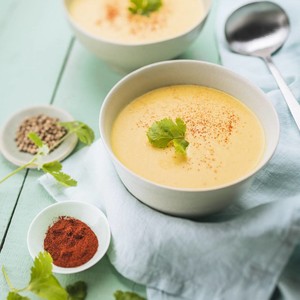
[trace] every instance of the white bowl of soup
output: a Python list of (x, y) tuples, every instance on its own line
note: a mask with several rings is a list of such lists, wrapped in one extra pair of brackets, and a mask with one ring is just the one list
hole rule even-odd
[(211, 6), (212, 0), (163, 0), (161, 6), (157, 11), (151, 12), (147, 15), (134, 14), (129, 11), (129, 7), (133, 5), (129, 0), (64, 0), (65, 12), (70, 25), (79, 41), (89, 50), (103, 60), (117, 69), (127, 72), (148, 64), (160, 61), (174, 58), (181, 54), (195, 41), (204, 25)]
[[(122, 182), (135, 197), (152, 208), (171, 215), (186, 217), (196, 217), (219, 212), (246, 192), (254, 177), (270, 160), (276, 148), (279, 137), (279, 123), (277, 114), (270, 101), (262, 91), (247, 80), (222, 66), (198, 61), (184, 60), (176, 60), (157, 63), (138, 69), (125, 77), (114, 86), (107, 96), (101, 109), (99, 122), (101, 137)], [(172, 120), (175, 125), (178, 119), (185, 125), (184, 139), (189, 143), (184, 152), (176, 151), (174, 139), (161, 149), (151, 142), (147, 134), (154, 124), (162, 124), (165, 119)], [(183, 138), (172, 132), (175, 138)]]

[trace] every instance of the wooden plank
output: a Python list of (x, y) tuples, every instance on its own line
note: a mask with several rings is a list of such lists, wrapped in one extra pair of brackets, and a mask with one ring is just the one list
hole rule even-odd
[[(7, 44), (0, 52), (0, 62), (2, 67), (0, 71), (0, 97), (5, 100), (5, 106), (0, 111), (0, 121), (2, 125), (7, 116), (21, 108), (30, 105), (53, 102), (59, 82), (64, 75), (61, 71), (71, 43), (71, 36), (62, 15), (58, 1), (53, 2), (33, 1), (27, 2), (18, 0), (13, 3), (0, 6), (1, 16), (1, 22), (7, 30), (0, 31), (0, 44)], [(25, 286), (29, 279), (29, 272), (32, 261), (27, 249), (26, 240), (27, 231), (30, 223), (37, 213), (54, 201), (37, 182), (40, 173), (35, 170), (30, 170), (27, 177), (10, 224), (3, 248), (0, 255), (0, 265), (5, 265), (15, 286)], [(120, 276), (106, 258), (94, 267), (80, 274), (58, 277), (63, 285), (80, 279), (86, 281), (89, 286), (89, 299), (97, 299), (100, 295), (105, 299), (113, 299), (113, 293), (116, 289), (129, 290), (140, 289), (143, 294), (144, 289), (132, 282)], [(0, 187), (1, 207), (1, 221), (3, 234), (8, 223), (22, 184), (25, 172), (13, 177)], [(84, 93), (94, 87), (96, 77), (100, 74), (88, 54), (87, 61), (75, 55), (75, 69), (70, 68), (69, 74), (75, 73), (83, 75), (79, 82), (71, 78), (70, 86), (65, 86), (71, 93), (74, 88), (74, 84)], [(95, 91), (93, 101), (87, 108), (86, 103), (79, 99), (79, 105), (73, 105), (73, 96), (66, 101), (71, 106), (65, 105), (63, 106), (81, 120), (89, 124), (92, 116), (94, 121), (99, 108)], [(15, 168), (1, 156), (1, 177)], [(0, 277), (0, 286), (1, 296), (7, 294), (8, 288), (2, 275)], [(114, 75), (106, 76), (107, 81), (113, 80)], [(56, 106), (66, 102), (63, 97)], [(110, 86), (103, 90), (103, 95), (107, 92)], [(95, 121), (92, 126), (97, 134)], [(121, 76), (117, 76), (114, 81), (118, 80)], [(17, 20), (14, 24), (13, 20)]]
[(117, 72), (112, 71), (107, 65), (88, 52), (76, 41), (71, 55), (66, 67), (65, 73), (63, 77), (54, 102), (55, 105), (68, 111), (73, 115), (75, 119), (83, 121), (93, 128), (97, 138), (99, 137), (98, 120), (101, 105), (106, 95), (116, 82), (121, 79), (123, 75)]
[[(62, 13), (60, 1), (18, 0), (10, 0), (8, 1), (0, 1), (0, 106), (0, 126), (4, 126), (3, 125), (10, 115), (25, 107), (37, 104), (46, 104), (50, 103), (59, 72), (65, 58), (66, 50), (70, 44), (71, 34), (67, 27)], [(23, 171), (11, 178), (0, 186), (0, 245), (4, 235), (22, 186), (25, 171)], [(15, 169), (14, 165), (7, 161), (0, 154), (0, 179)]]
[[(27, 249), (26, 237), (28, 228), (32, 220), (38, 212), (54, 202), (54, 201), (37, 182), (40, 175), (39, 171), (30, 171), (13, 218), (5, 244), (0, 256), (0, 266), (4, 265), (9, 275), (11, 280), (16, 287), (25, 287), (29, 280), (30, 268), (32, 264), (32, 260)], [(105, 255), (104, 259), (91, 268), (78, 274), (66, 275), (56, 275), (63, 286), (81, 280), (85, 281), (88, 285), (88, 299), (113, 299), (113, 292), (118, 289), (125, 290), (134, 290), (139, 289), (139, 293), (145, 291), (137, 285), (118, 274)], [(0, 276), (0, 282), (1, 300), (8, 292), (8, 288), (4, 280), (3, 276)], [(30, 295), (30, 299), (39, 299), (34, 297)]]
[[(3, 117), (21, 107), (29, 104), (48, 103), (53, 99), (53, 105), (66, 109), (77, 119), (89, 124), (99, 138), (98, 123), (99, 111), (104, 98), (113, 85), (125, 75), (113, 71), (101, 61), (96, 58), (76, 42), (71, 47), (70, 55), (65, 65), (65, 71), (60, 73), (70, 42), (70, 37), (57, 2), (32, 0), (14, 0), (13, 4), (5, 4), (6, 12), (13, 9), (13, 15), (20, 18), (14, 28), (10, 28), (5, 35), (0, 33), (0, 43), (5, 42), (11, 43), (4, 52), (0, 50), (0, 63), (5, 66), (2, 72), (0, 68), (0, 82), (7, 82), (11, 90), (0, 91), (0, 99), (6, 98), (12, 102), (4, 112), (0, 111), (1, 122)], [(28, 174), (14, 214), (11, 223), (0, 258), (0, 265), (5, 265), (13, 283), (17, 287), (23, 287), (29, 279), (29, 271), (32, 261), (27, 250), (26, 236), (29, 225), (36, 214), (54, 201), (38, 183), (37, 180), (40, 175), (38, 171), (31, 170)], [(113, 299), (112, 293), (117, 289), (128, 290), (135, 290), (145, 297), (145, 289), (124, 278), (117, 273), (106, 258), (87, 271), (72, 275), (63, 275), (57, 276), (63, 285), (79, 280), (85, 280), (89, 286), (89, 293), (87, 299)], [(212, 27), (207, 26), (206, 35), (202, 35), (192, 47), (182, 56), (183, 58), (204, 59), (217, 62), (214, 40)], [(28, 30), (33, 32), (28, 46), (26, 37), (20, 37), (18, 30), (24, 29), (24, 21)], [(20, 48), (14, 60), (10, 55), (9, 51), (15, 51), (15, 47), (19, 43), (18, 39), (22, 40), (22, 49), (26, 51), (24, 55)], [(6, 294), (8, 289), (2, 275), (0, 277), (0, 286), (1, 296)], [(66, 36), (66, 40), (54, 43), (52, 39), (57, 39), (62, 34)], [(46, 28), (40, 29), (38, 25), (48, 27), (47, 38), (42, 35)], [(5, 74), (21, 74), (6, 80)], [(41, 25), (38, 21), (41, 12), (45, 24)], [(16, 198), (11, 195), (4, 200), (9, 201)], [(0, 3), (0, 17), (8, 14), (2, 12)], [(52, 55), (60, 58), (59, 65)], [(11, 88), (20, 86), (20, 90), (16, 91)], [(13, 187), (11, 186), (4, 189), (5, 193)], [(12, 31), (17, 34), (16, 38), (11, 36)], [(23, 175), (19, 177), (21, 185)], [(34, 48), (33, 52), (30, 51), (30, 46)], [(10, 64), (6, 61), (10, 57)], [(56, 78), (60, 78), (57, 85)], [(32, 11), (26, 5), (31, 7)]]

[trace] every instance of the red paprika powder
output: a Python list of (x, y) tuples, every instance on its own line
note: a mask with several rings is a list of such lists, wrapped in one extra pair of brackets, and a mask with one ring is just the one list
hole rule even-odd
[(95, 234), (89, 226), (80, 220), (66, 216), (60, 216), (56, 222), (48, 228), (44, 242), (44, 248), (51, 256), (55, 265), (62, 267), (76, 267), (84, 264), (92, 258), (98, 249), (98, 240)]

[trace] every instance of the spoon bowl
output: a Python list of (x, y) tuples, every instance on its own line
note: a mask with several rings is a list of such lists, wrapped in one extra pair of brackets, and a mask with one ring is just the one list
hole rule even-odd
[(281, 7), (274, 3), (270, 2), (254, 2), (246, 5), (238, 9), (229, 17), (225, 27), (225, 35), (231, 49), (235, 52), (247, 55), (261, 56), (263, 57), (271, 54), (278, 50), (284, 43), (287, 39), (290, 31), (290, 25), (288, 17)]
[(225, 36), (231, 50), (240, 54), (259, 57), (263, 59), (276, 81), (282, 93), (290, 111), (296, 123), (299, 130), (300, 130), (300, 106), (282, 77), (279, 71), (275, 66), (272, 60), (271, 55), (275, 52), (280, 49), (287, 39), (290, 31), (290, 24), (288, 16), (282, 8), (273, 2), (264, 1), (247, 4), (239, 8), (229, 16), (225, 24)]

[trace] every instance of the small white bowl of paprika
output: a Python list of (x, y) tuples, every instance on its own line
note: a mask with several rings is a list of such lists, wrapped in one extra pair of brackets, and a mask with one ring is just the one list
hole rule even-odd
[(95, 264), (105, 255), (110, 243), (110, 228), (106, 217), (103, 212), (95, 206), (85, 202), (73, 201), (65, 201), (50, 205), (40, 212), (33, 220), (29, 227), (27, 238), (27, 244), (29, 252), (33, 259), (42, 251), (49, 252), (53, 260), (53, 273), (68, 274), (80, 272), (89, 268)]

